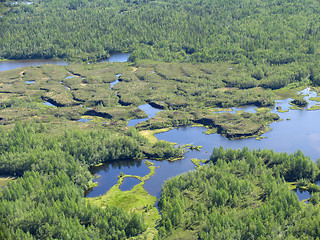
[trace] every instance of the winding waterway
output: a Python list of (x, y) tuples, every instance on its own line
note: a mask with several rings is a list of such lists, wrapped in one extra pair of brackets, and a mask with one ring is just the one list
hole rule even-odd
[[(191, 161), (192, 158), (203, 159), (209, 159), (214, 148), (222, 146), (226, 148), (240, 149), (246, 147), (253, 149), (272, 149), (276, 152), (282, 152), (293, 153), (300, 149), (305, 155), (310, 156), (311, 160), (316, 161), (320, 156), (320, 129), (318, 126), (318, 119), (320, 119), (320, 111), (308, 111), (306, 108), (302, 110), (290, 110), (290, 98), (285, 100), (277, 101), (272, 111), (278, 114), (282, 120), (271, 124), (272, 130), (262, 135), (262, 139), (258, 140), (254, 138), (250, 138), (238, 140), (230, 140), (218, 134), (214, 134), (208, 135), (204, 134), (207, 128), (201, 127), (194, 127), (188, 126), (176, 128), (168, 132), (160, 133), (155, 135), (158, 139), (176, 143), (180, 145), (191, 144), (199, 146), (203, 146), (200, 151), (189, 151), (184, 155), (184, 159), (172, 162), (166, 161), (155, 161), (149, 160), (159, 167), (155, 170), (155, 175), (145, 182), (144, 187), (152, 196), (160, 197), (161, 187), (166, 180), (172, 177), (194, 169), (194, 165)], [(94, 181), (100, 184), (97, 188), (93, 188), (88, 197), (92, 197), (102, 195), (112, 187), (117, 181), (117, 177), (122, 171), (124, 174), (139, 175), (140, 167), (145, 168), (144, 160), (134, 167), (118, 166), (114, 167), (111, 163), (106, 163), (99, 169), (92, 170), (92, 173), (102, 176)], [(302, 93), (309, 96), (304, 97), (309, 101), (308, 107), (320, 104), (317, 102), (308, 100), (310, 97), (316, 96), (316, 93), (305, 89)], [(251, 112), (256, 111), (254, 106), (241, 109), (233, 109), (233, 111), (243, 110)], [(277, 107), (281, 107), (284, 110), (289, 110), (288, 112), (278, 112)], [(148, 114), (148, 109), (143, 110)], [(104, 181), (99, 181), (102, 177)], [(109, 185), (105, 185), (106, 181)]]
[[(277, 101), (272, 111), (279, 115), (282, 121), (272, 123), (270, 126), (272, 130), (262, 135), (263, 139), (259, 140), (252, 138), (237, 140), (230, 140), (218, 134), (205, 135), (206, 128), (202, 127), (193, 127), (187, 126), (174, 129), (168, 132), (156, 134), (155, 136), (160, 140), (164, 140), (176, 143), (180, 145), (190, 144), (203, 146), (200, 151), (189, 151), (184, 155), (184, 159), (172, 162), (166, 161), (151, 161), (158, 167), (152, 177), (145, 182), (144, 186), (147, 192), (159, 198), (162, 184), (169, 178), (194, 169), (195, 165), (191, 162), (191, 158), (208, 159), (214, 147), (221, 147), (237, 149), (245, 147), (252, 149), (272, 149), (276, 152), (282, 152), (293, 153), (300, 149), (305, 155), (310, 156), (311, 160), (316, 161), (320, 156), (320, 128), (318, 128), (318, 119), (320, 119), (320, 111), (307, 111), (307, 109), (300, 110), (289, 110), (289, 105), (290, 99)], [(100, 184), (87, 193), (86, 197), (94, 197), (102, 195), (108, 191), (116, 183), (121, 172), (125, 174), (143, 176), (148, 174), (149, 170), (143, 161), (120, 161), (116, 163), (107, 163), (99, 167), (90, 169), (93, 174), (96, 174), (101, 177), (94, 180)], [(21, 67), (32, 66), (37, 66), (45, 64), (68, 65), (68, 62), (57, 60), (47, 60), (43, 59), (37, 60), (28, 60), (6, 61), (0, 62), (0, 71), (10, 70)], [(144, 121), (155, 116), (159, 109), (154, 108), (147, 104), (138, 107), (147, 113), (148, 118), (130, 120), (128, 126), (133, 126), (139, 122)], [(128, 60), (130, 53), (117, 53), (108, 58), (99, 62), (124, 62)], [(300, 93), (308, 95), (306, 98), (309, 103), (308, 107), (319, 104), (318, 102), (310, 101), (309, 97), (313, 97), (317, 94), (307, 89)], [(126, 181), (120, 188), (127, 191), (140, 181), (132, 180)], [(255, 112), (255, 106), (247, 106), (243, 108), (232, 108), (232, 114), (240, 110), (250, 112)], [(298, 192), (298, 196), (302, 199), (309, 196), (307, 192), (302, 193)], [(278, 112), (276, 107), (280, 107), (289, 112)], [(116, 81), (110, 85), (111, 88), (118, 82)], [(84, 121), (89, 121), (92, 119), (85, 119)], [(49, 105), (45, 101), (44, 104)]]

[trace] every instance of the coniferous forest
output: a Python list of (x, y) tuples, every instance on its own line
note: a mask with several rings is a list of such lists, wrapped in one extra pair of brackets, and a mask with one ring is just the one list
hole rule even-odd
[[(276, 152), (272, 150), (225, 149), (216, 145), (208, 159), (192, 159), (196, 169), (168, 179), (162, 186), (161, 196), (158, 200), (144, 189), (143, 183), (157, 173), (157, 167), (146, 161), (149, 173), (143, 177), (121, 173), (115, 186), (101, 197), (85, 198), (85, 193), (96, 186), (91, 170), (105, 164), (127, 160), (129, 165), (144, 159), (163, 161), (184, 161), (183, 157), (187, 150), (200, 152), (201, 146), (188, 145), (181, 147), (165, 141), (158, 141), (153, 135), (177, 127), (194, 125), (208, 128), (205, 134), (219, 134), (231, 141), (253, 137), (263, 141), (261, 134), (270, 131), (269, 124), (282, 120), (277, 114), (288, 111), (277, 107), (277, 113), (270, 111), (276, 100), (290, 98), (290, 110), (320, 110), (320, 103), (307, 109), (308, 101), (296, 92), (307, 87), (320, 93), (320, 2), (316, 0), (157, 0), (42, 0), (26, 1), (0, 0), (0, 62), (30, 59), (58, 59), (68, 61), (66, 66), (51, 65), (31, 66), (0, 72), (0, 240), (35, 239), (220, 239), (320, 239), (320, 164), (297, 149), (294, 154)], [(119, 52), (131, 54), (127, 63), (105, 63), (99, 61)], [(141, 183), (129, 191), (120, 191), (119, 186), (128, 177), (136, 177)], [(145, 104), (160, 110), (151, 118), (139, 107)], [(232, 107), (259, 106), (256, 112), (239, 111), (232, 114)], [(295, 193), (297, 189), (307, 190), (311, 196), (305, 201), (300, 201)], [(148, 119), (129, 127), (128, 122), (136, 119)], [(314, 101), (320, 102), (320, 97), (313, 97)]]

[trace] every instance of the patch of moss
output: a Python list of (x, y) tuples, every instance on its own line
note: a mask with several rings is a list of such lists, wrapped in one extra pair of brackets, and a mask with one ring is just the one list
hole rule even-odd
[(311, 111), (319, 110), (320, 109), (320, 105), (314, 105), (306, 110)]
[(320, 97), (310, 97), (309, 99), (312, 101), (316, 101), (320, 102)]
[(216, 128), (208, 128), (205, 132), (206, 135), (213, 134), (217, 133), (218, 129)]
[(140, 134), (148, 139), (150, 143), (154, 143), (158, 141), (156, 137), (154, 136), (156, 133), (160, 133), (169, 131), (173, 128), (161, 128), (163, 129), (147, 130), (143, 130), (139, 132)]

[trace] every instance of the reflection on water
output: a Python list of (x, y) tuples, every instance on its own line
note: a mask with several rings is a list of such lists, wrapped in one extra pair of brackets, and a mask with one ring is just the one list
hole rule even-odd
[[(280, 106), (284, 110), (289, 109), (290, 105), (290, 99), (285, 100), (277, 101), (272, 111), (278, 114), (283, 119), (291, 118), (290, 122), (286, 120), (272, 123), (270, 126), (272, 130), (262, 135), (263, 139), (259, 140), (252, 138), (237, 140), (230, 140), (218, 134), (205, 135), (206, 128), (202, 127), (191, 127), (189, 126), (176, 128), (168, 132), (160, 133), (154, 135), (160, 140), (165, 140), (170, 142), (174, 142), (180, 145), (190, 144), (203, 146), (200, 151), (189, 151), (184, 155), (184, 159), (172, 162), (164, 161), (150, 161), (160, 167), (155, 170), (155, 175), (145, 182), (144, 187), (148, 192), (154, 196), (159, 197), (162, 184), (169, 178), (194, 169), (194, 165), (191, 161), (192, 158), (205, 159), (209, 159), (214, 147), (218, 147), (223, 146), (224, 148), (241, 149), (246, 146), (252, 149), (272, 149), (276, 152), (282, 152), (293, 153), (300, 149), (314, 161), (320, 157), (320, 129), (318, 126), (318, 119), (320, 119), (320, 111), (294, 110), (287, 112), (278, 112), (276, 108)], [(98, 173), (108, 179), (103, 181), (113, 181), (113, 186), (117, 181), (117, 176), (121, 173), (119, 172), (113, 176), (108, 174), (110, 172)], [(310, 95), (305, 98), (316, 95), (315, 93), (308, 91), (303, 92)], [(104, 185), (98, 178), (99, 184)], [(253, 110), (249, 106), (246, 110)], [(101, 194), (106, 193), (105, 189)]]
[(65, 77), (65, 79), (70, 79), (75, 77), (76, 76), (73, 75)]
[(105, 59), (103, 59), (97, 62), (127, 62), (129, 58), (130, 54), (131, 53), (112, 53), (109, 58)]
[(299, 188), (298, 188), (295, 190), (294, 191), (297, 195), (299, 199), (299, 201), (301, 201), (309, 199), (311, 196), (311, 194), (307, 191), (303, 190)]
[(127, 126), (130, 127), (130, 126), (134, 126), (140, 122), (143, 122), (151, 118), (155, 117), (158, 112), (162, 111), (161, 109), (155, 108), (148, 104), (143, 104), (145, 105), (141, 105), (137, 108), (139, 108), (144, 111), (149, 116), (146, 118), (138, 119), (134, 119), (130, 120)]
[(46, 59), (28, 59), (26, 60), (22, 60), (8, 61), (4, 61), (0, 62), (0, 71), (5, 71), (14, 69), (22, 67), (32, 66), (36, 66), (48, 64), (61, 65), (68, 65), (68, 62), (60, 60)]
[(110, 83), (110, 87), (111, 89), (120, 81), (118, 79)]
[(131, 178), (124, 178), (123, 182), (119, 187), (120, 190), (123, 191), (129, 191), (136, 185), (142, 182), (140, 180), (136, 178), (133, 178), (129, 177)]
[(147, 175), (150, 171), (148, 167), (144, 162), (145, 160), (141, 161), (131, 160), (114, 161), (106, 163), (101, 166), (91, 168), (90, 171), (93, 174), (100, 176), (98, 179), (94, 179), (94, 182), (99, 182), (98, 186), (94, 188), (86, 193), (86, 197), (95, 197), (100, 196), (106, 193), (110, 188), (116, 184), (118, 180), (118, 177), (122, 171), (122, 173), (128, 175), (134, 175), (143, 177), (143, 176)]
[[(22, 67), (33, 66), (38, 66), (48, 64), (60, 65), (64, 65), (65, 66), (69, 64), (69, 62), (53, 59), (26, 59), (24, 60), (3, 61), (0, 62), (0, 72), (14, 69)], [(109, 58), (101, 60), (97, 62), (127, 62), (129, 58), (130, 54), (131, 53), (112, 53)], [(71, 78), (71, 76), (70, 76), (66, 78)]]

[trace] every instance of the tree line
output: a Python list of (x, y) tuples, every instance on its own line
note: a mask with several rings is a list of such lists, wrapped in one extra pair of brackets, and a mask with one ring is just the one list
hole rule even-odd
[[(0, 129), (0, 175), (12, 175), (20, 177), (15, 181), (11, 182), (0, 191), (0, 239), (125, 239), (142, 233), (147, 228), (141, 215), (134, 213), (126, 213), (120, 208), (106, 206), (102, 208), (91, 206), (83, 197), (85, 190), (91, 186), (93, 178), (87, 167), (106, 161), (116, 161), (120, 159), (138, 159), (146, 155), (142, 148), (148, 148), (148, 141), (133, 128), (123, 133), (116, 133), (109, 131), (100, 131), (94, 130), (85, 132), (80, 130), (68, 131), (51, 136), (47, 134), (46, 127), (41, 123), (18, 123), (10, 130)], [(149, 146), (154, 152), (154, 156), (161, 158), (177, 154), (182, 149), (174, 149), (171, 144), (158, 144)], [(158, 156), (159, 152), (167, 154)]]
[(229, 0), (222, 2), (217, 0), (167, 1), (139, 1), (128, 0), (124, 1), (104, 0), (93, 1), (89, 0), (56, 0), (52, 1), (36, 0), (31, 4), (5, 4), (1, 21), (0, 45), (0, 56), (9, 59), (32, 58), (58, 58), (75, 59), (83, 61), (99, 59), (107, 57), (110, 52), (119, 51), (131, 51), (130, 59), (134, 61), (145, 59), (172, 61), (212, 62), (216, 61), (251, 62), (255, 64), (263, 62), (270, 64), (286, 64), (297, 61), (313, 61), (318, 58), (319, 24), (317, 17), (320, 11), (319, 1), (309, 0), (290, 1), (286, 0), (251, 1)]
[(187, 233), (195, 239), (317, 239), (319, 235), (319, 218), (320, 214), (319, 203), (319, 188), (315, 185), (309, 204), (299, 202), (298, 198), (294, 192), (290, 191), (287, 181), (298, 181), (302, 186), (304, 182), (309, 184), (319, 179), (319, 166), (313, 162), (299, 151), (294, 154), (275, 153), (271, 150), (255, 150), (251, 151), (247, 148), (240, 150), (225, 149), (221, 147), (215, 149), (208, 164), (195, 171), (189, 172), (173, 178), (166, 182), (163, 186), (159, 203), (159, 207), (163, 215), (162, 219), (159, 225), (159, 238), (164, 239), (178, 232), (182, 234)]

